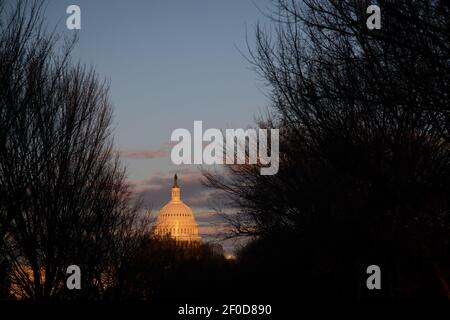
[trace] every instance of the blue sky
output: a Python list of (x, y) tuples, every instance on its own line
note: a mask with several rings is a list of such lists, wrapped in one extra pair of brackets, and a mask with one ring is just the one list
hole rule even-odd
[[(74, 51), (73, 58), (94, 67), (100, 76), (110, 81), (111, 87), (110, 95), (115, 112), (115, 139), (117, 147), (124, 151), (124, 161), (127, 166), (130, 179), (135, 182), (146, 198), (147, 203), (156, 209), (169, 198), (170, 185), (163, 186), (175, 171), (181, 171), (180, 184), (186, 177), (187, 196), (186, 203), (193, 202), (192, 206), (207, 210), (206, 201), (197, 201), (208, 197), (199, 182), (194, 180), (199, 178), (195, 167), (185, 166), (179, 169), (171, 163), (169, 143), (172, 131), (177, 128), (193, 129), (193, 120), (202, 120), (205, 128), (243, 128), (254, 125), (254, 120), (269, 104), (262, 91), (264, 87), (237, 48), (246, 51), (246, 29), (251, 42), (255, 24), (259, 20), (266, 20), (253, 1), (247, 0), (218, 1), (214, 0), (165, 1), (159, 0), (148, 1), (51, 0), (47, 8), (49, 26), (57, 25), (57, 31), (69, 36), (75, 32), (79, 32), (79, 41)], [(81, 31), (73, 31), (66, 28), (66, 7), (76, 3), (81, 9)], [(268, 1), (259, 1), (257, 5), (263, 8), (268, 5)]]
[[(155, 149), (170, 141), (170, 134), (174, 129), (182, 127), (191, 128), (194, 120), (203, 120), (205, 127), (236, 128), (252, 125), (254, 118), (267, 104), (256, 76), (237, 48), (246, 49), (245, 41), (246, 25), (250, 35), (257, 20), (263, 18), (253, 1), (247, 0), (221, 1), (210, 0), (170, 1), (102, 1), (98, 0), (82, 1), (59, 1), (53, 0), (49, 3), (47, 14), (51, 25), (56, 22), (60, 31), (70, 36), (74, 31), (65, 29), (66, 9), (69, 4), (77, 4), (81, 7), (82, 27), (79, 33), (80, 40), (74, 52), (74, 57), (89, 65), (94, 66), (100, 76), (110, 80), (112, 101), (115, 109), (116, 141), (119, 148), (138, 149)], [(146, 163), (129, 169), (131, 177), (137, 178), (157, 172), (163, 164)]]

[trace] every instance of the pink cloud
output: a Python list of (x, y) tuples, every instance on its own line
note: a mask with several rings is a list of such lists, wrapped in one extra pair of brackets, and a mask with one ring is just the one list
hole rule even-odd
[[(175, 171), (168, 171), (170, 172), (158, 173), (146, 179), (136, 179), (128, 181), (132, 192), (143, 201), (143, 204), (148, 207), (158, 210), (159, 208), (170, 200), (170, 192), (173, 182), (173, 176)], [(176, 170), (179, 178), (179, 183), (182, 190), (181, 195), (183, 200), (189, 205), (193, 207), (207, 207), (210, 196), (211, 190), (203, 186), (202, 181), (203, 176), (199, 171), (187, 169)]]
[(167, 144), (155, 149), (144, 149), (138, 150), (128, 149), (124, 149), (118, 150), (118, 152), (122, 157), (132, 159), (146, 159), (163, 158), (168, 156), (169, 154), (169, 145)]
[(213, 207), (215, 202), (219, 197), (217, 191), (205, 187), (202, 182), (203, 176), (201, 172), (195, 169), (185, 168), (181, 169), (157, 173), (145, 179), (139, 179), (127, 180), (135, 197), (139, 198), (144, 206), (154, 210), (158, 210), (166, 203), (170, 200), (171, 189), (173, 182), (173, 177), (176, 172), (178, 175), (178, 182), (181, 188), (181, 196), (183, 201), (188, 205), (194, 209), (205, 209)]

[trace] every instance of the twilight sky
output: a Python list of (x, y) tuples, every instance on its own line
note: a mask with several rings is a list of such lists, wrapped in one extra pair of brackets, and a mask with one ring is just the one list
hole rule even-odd
[(51, 0), (47, 8), (49, 27), (57, 25), (57, 31), (69, 36), (76, 31), (66, 29), (66, 8), (73, 3), (81, 7), (81, 28), (77, 45), (73, 57), (95, 68), (100, 77), (106, 78), (111, 84), (110, 93), (115, 112), (115, 141), (128, 168), (129, 177), (137, 192), (143, 196), (145, 205), (157, 210), (169, 199), (171, 178), (176, 170), (179, 174), (183, 200), (198, 213), (198, 218), (205, 234), (209, 230), (207, 218), (209, 195), (199, 182), (200, 176), (194, 165), (181, 168), (172, 164), (170, 158), (170, 135), (175, 128), (193, 129), (193, 120), (203, 120), (203, 128), (245, 128), (254, 124), (255, 117), (267, 107), (268, 102), (260, 89), (264, 87), (238, 50), (246, 51), (245, 36), (247, 27), (250, 43), (257, 20), (267, 21), (257, 8), (266, 8), (269, 0), (258, 1), (244, 0), (221, 1), (217, 0), (135, 0), (131, 1), (105, 0)]

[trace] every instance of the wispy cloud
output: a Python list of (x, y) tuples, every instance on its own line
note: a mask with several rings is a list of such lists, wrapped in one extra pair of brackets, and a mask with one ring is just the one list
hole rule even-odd
[(130, 159), (147, 159), (162, 158), (167, 157), (169, 156), (169, 152), (172, 145), (168, 143), (157, 148), (141, 149), (120, 149), (117, 151), (121, 157), (127, 158)]
[(132, 159), (146, 159), (161, 158), (166, 157), (168, 153), (164, 150), (120, 150), (119, 152), (122, 157)]
[[(129, 180), (133, 193), (140, 198), (144, 206), (151, 208), (154, 210), (158, 210), (166, 203), (170, 200), (170, 194), (173, 181), (174, 171), (160, 173), (145, 179)], [(178, 174), (182, 200), (188, 205), (194, 208), (208, 208), (211, 203), (212, 197), (214, 193), (211, 189), (206, 188), (202, 183), (203, 176), (198, 170), (186, 169), (182, 169), (175, 172)]]

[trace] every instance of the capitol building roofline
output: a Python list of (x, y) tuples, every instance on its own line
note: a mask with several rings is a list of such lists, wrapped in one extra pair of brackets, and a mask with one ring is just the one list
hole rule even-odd
[(199, 242), (201, 238), (198, 233), (198, 226), (191, 208), (184, 203), (181, 199), (180, 188), (178, 184), (178, 179), (177, 174), (175, 174), (171, 194), (171, 200), (160, 209), (156, 224), (154, 231), (154, 234), (161, 237), (168, 236), (178, 241)]

